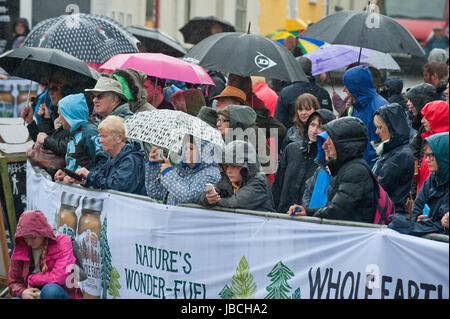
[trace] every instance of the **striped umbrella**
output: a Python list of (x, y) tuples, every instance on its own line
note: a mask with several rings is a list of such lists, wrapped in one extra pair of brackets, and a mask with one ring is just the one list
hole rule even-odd
[(303, 54), (309, 53), (314, 51), (324, 44), (325, 42), (319, 40), (307, 38), (299, 36), (299, 34), (304, 30), (298, 30), (294, 31), (281, 31), (274, 33), (269, 34), (268, 37), (282, 44), (284, 44), (284, 40), (289, 37), (292, 36), (296, 37), (298, 39), (297, 46), (302, 50)]

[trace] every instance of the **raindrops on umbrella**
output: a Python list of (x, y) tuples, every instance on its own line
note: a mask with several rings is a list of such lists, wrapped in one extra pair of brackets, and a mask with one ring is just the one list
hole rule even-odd
[(138, 40), (116, 21), (105, 16), (92, 14), (77, 13), (70, 15), (64, 15), (42, 21), (33, 28), (25, 40), (24, 46), (32, 47), (55, 48), (70, 54), (85, 62), (99, 63), (103, 63), (116, 54), (139, 52), (136, 45)]
[(124, 125), (126, 129), (126, 134), (127, 138), (134, 139), (149, 143), (177, 153), (182, 150), (182, 142), (185, 135), (188, 134), (209, 142), (219, 147), (223, 147), (224, 143), (221, 135), (218, 130), (212, 127), (201, 119), (186, 113), (180, 111), (168, 110), (163, 109), (161, 110), (156, 110), (140, 112), (125, 120)]

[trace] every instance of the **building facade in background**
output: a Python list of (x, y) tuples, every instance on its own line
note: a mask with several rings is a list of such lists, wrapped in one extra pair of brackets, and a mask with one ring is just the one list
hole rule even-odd
[(301, 26), (305, 27), (311, 23), (316, 22), (326, 15), (342, 10), (361, 10), (367, 4), (367, 0), (163, 0), (56, 0), (18, 0), (20, 4), (20, 16), (27, 18), (32, 27), (42, 20), (67, 13), (69, 6), (77, 6), (81, 12), (105, 15), (114, 19), (126, 27), (132, 25), (137, 25), (158, 28), (176, 38), (183, 44), (183, 38), (179, 30), (184, 25), (192, 18), (200, 16), (214, 16), (227, 21), (235, 25), (237, 31), (247, 32), (250, 26), (250, 33), (265, 35), (280, 29), (285, 29), (288, 25)]

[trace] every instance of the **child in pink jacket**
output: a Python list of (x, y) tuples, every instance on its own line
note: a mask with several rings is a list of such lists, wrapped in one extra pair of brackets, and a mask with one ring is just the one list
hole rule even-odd
[(55, 236), (52, 227), (49, 225), (45, 216), (41, 211), (36, 210), (34, 211), (24, 211), (19, 220), (16, 230), (15, 239), (16, 244), (11, 259), (8, 280), (9, 292), (12, 297), (27, 299), (82, 299), (82, 294), (80, 289), (69, 276), (71, 273), (76, 260), (73, 254), (72, 242), (69, 236), (62, 234)]

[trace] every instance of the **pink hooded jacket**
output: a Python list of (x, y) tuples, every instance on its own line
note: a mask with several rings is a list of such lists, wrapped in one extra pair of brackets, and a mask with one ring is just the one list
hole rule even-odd
[[(70, 274), (76, 259), (73, 254), (72, 243), (70, 237), (64, 234), (54, 235), (52, 227), (49, 225), (45, 216), (40, 210), (34, 211), (26, 211), (20, 216), (16, 230), (15, 239), (16, 244), (11, 259), (10, 268), (8, 278), (9, 293), (13, 297), (21, 297), (22, 292), (29, 286), (39, 288), (48, 283), (56, 283), (62, 286), (73, 299), (79, 299), (83, 298), (80, 288), (70, 288), (65, 285), (74, 282), (67, 278)], [(41, 272), (34, 274), (30, 274), (30, 258), (31, 250), (22, 237), (42, 237), (49, 238), (48, 247), (48, 251), (46, 257), (46, 263), (48, 267), (48, 271), (44, 274)], [(43, 264), (41, 263), (41, 269)]]

